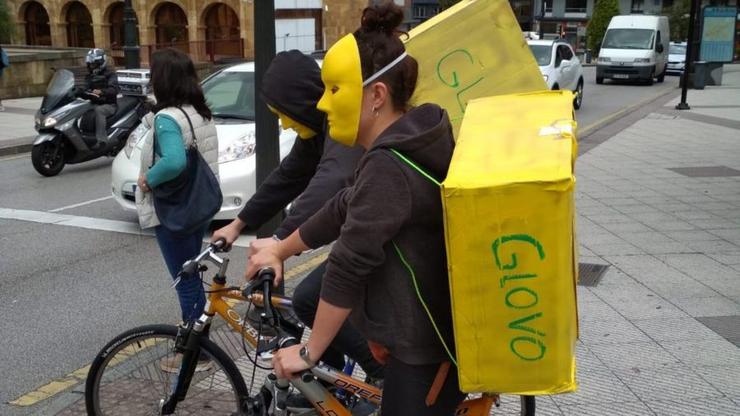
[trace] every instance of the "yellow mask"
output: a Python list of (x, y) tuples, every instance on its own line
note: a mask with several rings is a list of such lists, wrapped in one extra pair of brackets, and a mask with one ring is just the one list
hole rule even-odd
[(291, 129), (295, 131), (301, 139), (309, 139), (316, 136), (317, 133), (308, 127), (296, 121), (284, 114), (279, 111), (273, 107), (268, 105), (268, 107), (279, 119), (283, 130)]
[(322, 66), (321, 75), (325, 90), (317, 106), (319, 110), (327, 114), (329, 126), (329, 134), (332, 139), (348, 146), (353, 146), (357, 139), (362, 104), (363, 84), (359, 51), (355, 38), (352, 34), (348, 34), (332, 46), (326, 54)]

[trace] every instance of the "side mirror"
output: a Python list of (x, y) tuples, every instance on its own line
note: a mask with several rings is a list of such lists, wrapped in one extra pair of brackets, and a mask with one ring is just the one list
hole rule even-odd
[(662, 44), (658, 44), (656, 47), (656, 51), (659, 53), (663, 53), (664, 49), (663, 45)]

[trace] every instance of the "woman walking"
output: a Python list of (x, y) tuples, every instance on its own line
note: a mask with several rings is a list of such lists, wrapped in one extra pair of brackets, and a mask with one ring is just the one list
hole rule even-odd
[[(206, 103), (193, 63), (187, 55), (173, 48), (166, 48), (153, 53), (151, 64), (151, 82), (157, 103), (154, 108), (155, 116), (147, 118), (153, 123), (153, 133), (146, 136), (142, 151), (141, 166), (136, 193), (137, 210), (142, 228), (153, 228), (166, 265), (173, 279), (177, 279), (183, 263), (200, 252), (204, 235), (208, 226), (207, 222), (193, 231), (185, 233), (172, 231), (163, 226), (154, 208), (152, 190), (156, 193), (158, 187), (178, 177), (187, 167), (187, 149), (195, 145), (214, 174), (218, 177), (218, 140), (215, 126), (211, 119), (211, 112)], [(204, 309), (205, 295), (200, 278), (196, 275), (181, 275), (176, 288), (181, 310), (181, 320), (186, 324), (198, 318)], [(175, 372), (179, 363), (172, 363)], [(162, 363), (163, 369), (167, 370), (166, 363)]]

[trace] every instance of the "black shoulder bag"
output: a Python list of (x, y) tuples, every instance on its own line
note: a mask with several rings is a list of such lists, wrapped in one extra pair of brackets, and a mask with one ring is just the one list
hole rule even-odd
[[(175, 233), (184, 234), (191, 233), (209, 224), (213, 217), (220, 209), (223, 201), (223, 197), (218, 180), (199, 151), (197, 145), (197, 140), (193, 126), (189, 116), (183, 109), (178, 107), (184, 114), (190, 127), (193, 141), (187, 150), (187, 164), (185, 169), (175, 178), (152, 189), (155, 212), (162, 226)], [(156, 146), (156, 133), (154, 134), (152, 164), (154, 166), (154, 150)]]

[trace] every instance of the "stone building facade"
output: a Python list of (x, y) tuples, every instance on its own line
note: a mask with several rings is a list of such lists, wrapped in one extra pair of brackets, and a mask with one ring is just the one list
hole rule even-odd
[[(258, 0), (132, 0), (138, 23), (139, 42), (142, 46), (141, 55), (144, 62), (151, 51), (159, 47), (172, 46), (188, 51), (196, 60), (215, 60), (226, 57), (252, 57), (254, 49), (253, 40), (253, 2)], [(17, 23), (14, 44), (38, 45), (60, 47), (97, 47), (114, 50), (113, 56), (122, 56), (123, 36), (123, 0), (9, 0), (9, 5)], [(276, 14), (276, 50), (297, 48), (305, 51), (325, 49), (345, 34), (355, 29), (359, 24), (362, 9), (368, 5), (369, 0), (275, 0)]]

